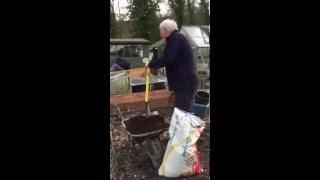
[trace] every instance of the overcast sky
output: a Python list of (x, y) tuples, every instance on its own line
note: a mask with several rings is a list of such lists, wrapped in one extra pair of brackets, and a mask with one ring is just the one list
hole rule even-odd
[[(128, 9), (126, 7), (129, 5), (128, 0), (114, 0), (114, 9), (116, 14), (119, 14), (119, 10), (120, 8), (120, 13), (123, 14), (124, 14), (128, 13)], [(159, 4), (160, 10), (160, 14), (163, 15), (167, 13), (169, 9), (168, 5), (166, 4), (168, 3), (161, 3)], [(198, 2), (201, 0), (196, 0), (196, 2)], [(167, 0), (164, 0), (164, 2), (167, 2)], [(209, 5), (210, 7), (210, 3), (209, 1)]]

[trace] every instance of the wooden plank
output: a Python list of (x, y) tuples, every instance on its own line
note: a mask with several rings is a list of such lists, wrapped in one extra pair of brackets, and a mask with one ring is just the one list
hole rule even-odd
[(145, 75), (145, 73), (146, 69), (144, 68), (137, 68), (135, 69), (131, 69), (130, 72), (130, 78), (133, 79), (141, 77), (144, 77)]
[[(133, 93), (121, 95), (114, 96), (110, 98), (110, 110), (111, 112), (115, 111), (115, 105), (119, 106), (121, 110), (131, 110), (144, 108), (145, 104), (144, 100), (145, 92), (139, 92), (137, 93)], [(172, 96), (170, 91), (166, 89), (162, 90), (150, 91), (149, 98), (149, 104), (150, 108), (155, 107), (159, 107), (164, 106), (162, 107), (172, 106), (174, 101), (174, 97)]]
[[(140, 92), (136, 93), (132, 93), (120, 95), (117, 95), (110, 98), (110, 104), (127, 104), (140, 102), (144, 102), (145, 92)], [(149, 102), (162, 99), (163, 100), (167, 100), (169, 103), (169, 97), (171, 96), (171, 92), (169, 90), (165, 89), (162, 90), (150, 91), (149, 100)]]
[(110, 76), (116, 72), (124, 72), (129, 74), (130, 76), (130, 78), (134, 78), (143, 77), (145, 76), (145, 73), (146, 69), (144, 68), (133, 68), (135, 69), (125, 70), (118, 71), (112, 72), (110, 72)]

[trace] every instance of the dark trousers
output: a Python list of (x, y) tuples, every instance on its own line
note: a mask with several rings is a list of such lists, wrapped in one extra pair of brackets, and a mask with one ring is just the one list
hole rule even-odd
[(196, 91), (195, 88), (193, 89), (175, 90), (173, 90), (175, 98), (175, 107), (176, 107), (187, 112), (193, 112), (193, 102), (195, 91)]

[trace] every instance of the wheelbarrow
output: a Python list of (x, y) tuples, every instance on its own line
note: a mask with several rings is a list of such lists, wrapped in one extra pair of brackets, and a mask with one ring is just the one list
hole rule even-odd
[(126, 130), (127, 134), (131, 137), (133, 146), (136, 144), (143, 144), (148, 155), (151, 161), (154, 168), (157, 169), (161, 166), (162, 160), (164, 154), (165, 148), (160, 139), (161, 134), (168, 130), (169, 124), (165, 122), (164, 118), (159, 115), (151, 115), (147, 116), (134, 116), (130, 118), (120, 121)]
[(144, 146), (151, 161), (154, 168), (157, 169), (159, 168), (162, 162), (162, 158), (164, 154), (165, 148), (160, 139), (160, 135), (164, 132), (168, 130), (169, 124), (165, 122), (165, 118), (159, 115), (155, 115), (151, 114), (148, 101), (149, 89), (149, 80), (150, 70), (151, 69), (147, 68), (146, 75), (146, 93), (145, 98), (146, 112), (147, 110), (146, 116), (134, 116), (127, 119), (124, 119), (122, 115), (119, 107), (117, 106), (119, 112), (122, 118), (121, 122), (127, 133), (132, 141), (132, 146), (135, 147), (135, 144), (140, 144), (144, 143)]

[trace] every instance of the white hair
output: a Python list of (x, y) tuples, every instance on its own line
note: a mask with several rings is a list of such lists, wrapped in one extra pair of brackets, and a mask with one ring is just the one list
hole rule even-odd
[(162, 21), (159, 26), (160, 29), (164, 29), (165, 30), (169, 33), (173, 32), (174, 30), (178, 30), (177, 23), (173, 20), (169, 19), (165, 19), (167, 20)]

